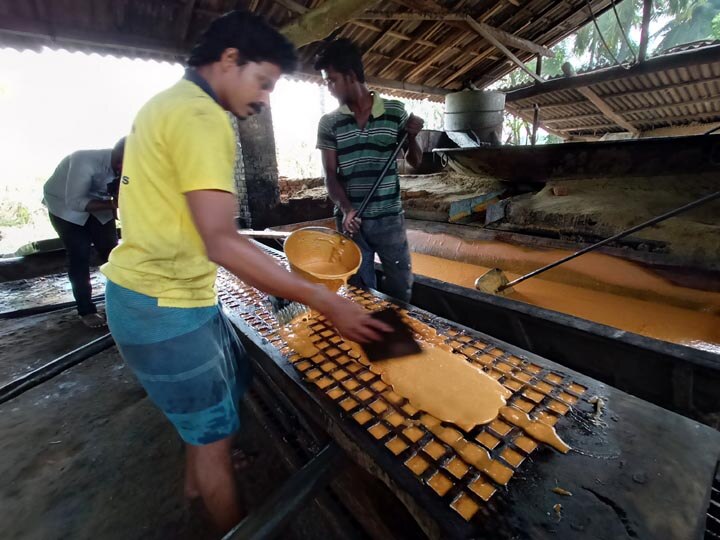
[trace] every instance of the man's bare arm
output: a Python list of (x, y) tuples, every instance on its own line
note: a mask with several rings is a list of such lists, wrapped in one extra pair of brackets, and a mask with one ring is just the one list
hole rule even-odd
[(343, 227), (345, 231), (351, 234), (355, 234), (359, 229), (360, 225), (360, 219), (356, 217), (357, 212), (353, 209), (342, 185), (337, 177), (337, 169), (338, 167), (337, 154), (335, 150), (323, 149), (321, 151), (322, 160), (325, 176), (325, 182), (326, 188), (331, 199), (341, 210), (343, 214)]
[(371, 318), (369, 313), (358, 305), (331, 292), (323, 286), (311, 283), (289, 272), (276, 263), (273, 259), (237, 233), (234, 222), (236, 199), (231, 193), (212, 190), (186, 192), (186, 198), (197, 229), (205, 245), (208, 258), (233, 273), (247, 283), (267, 293), (303, 303), (325, 314), (335, 325), (343, 336), (351, 340), (363, 342), (381, 339), (382, 331), (390, 331), (388, 327)]

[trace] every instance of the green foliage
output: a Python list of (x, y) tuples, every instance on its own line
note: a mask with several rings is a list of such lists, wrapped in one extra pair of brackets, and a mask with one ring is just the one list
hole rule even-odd
[(679, 45), (713, 37), (713, 22), (720, 14), (720, 0), (699, 0), (693, 1), (668, 0), (659, 3), (666, 8), (664, 14), (674, 17), (656, 34), (663, 36), (657, 47), (661, 50)]
[(720, 39), (720, 13), (719, 13), (713, 18), (712, 23), (712, 34), (714, 38), (719, 39)]
[[(591, 22), (578, 31), (572, 51), (583, 59), (582, 69), (592, 68), (598, 65), (615, 63), (615, 57), (619, 62), (633, 61), (640, 45), (630, 35), (639, 35), (642, 19), (642, 0), (625, 0), (616, 3), (617, 17), (612, 8), (597, 18), (597, 27)], [(683, 44), (713, 37), (713, 20), (720, 12), (720, 0), (655, 0), (652, 16), (654, 20), (668, 19), (667, 23), (651, 37), (655, 44), (654, 50), (662, 50)], [(720, 38), (720, 28), (716, 36)], [(623, 28), (628, 38), (626, 41)]]
[(26, 205), (21, 202), (15, 201), (6, 200), (0, 201), (0, 226), (5, 227), (15, 227), (29, 224), (32, 220), (32, 212)]
[(630, 28), (640, 27), (642, 14), (642, 0), (626, 0), (616, 3), (616, 10), (610, 9), (597, 18), (597, 28), (592, 21), (578, 31), (573, 48), (573, 52), (580, 57), (589, 57), (584, 67), (588, 67), (603, 63), (615, 63), (615, 58), (622, 62), (634, 59), (638, 49), (638, 45), (630, 36)]

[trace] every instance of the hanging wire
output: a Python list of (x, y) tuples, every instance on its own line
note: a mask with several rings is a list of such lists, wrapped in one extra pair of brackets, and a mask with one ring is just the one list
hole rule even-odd
[(618, 60), (616, 56), (610, 48), (607, 43), (599, 27), (598, 23), (591, 5), (589, 0), (585, 0), (585, 2), (591, 15), (595, 28), (604, 46), (614, 61), (616, 65), (620, 66), (625, 69), (630, 69), (629, 67), (624, 65)]
[(633, 57), (633, 63), (637, 63), (638, 59), (637, 55), (634, 50), (630, 40), (626, 31), (622, 23), (618, 13), (615, 0), (611, 0), (612, 6), (618, 26), (622, 34), (622, 36), (627, 45), (629, 50)]

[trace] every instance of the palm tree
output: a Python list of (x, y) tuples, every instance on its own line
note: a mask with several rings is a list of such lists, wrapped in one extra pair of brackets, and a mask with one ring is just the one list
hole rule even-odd
[(679, 45), (713, 37), (713, 22), (720, 14), (720, 0), (681, 1), (677, 0), (667, 1), (666, 14), (673, 17), (657, 34), (663, 36), (657, 47), (661, 50)]
[(573, 48), (575, 54), (582, 57), (589, 54), (589, 58), (584, 67), (593, 67), (599, 64), (614, 64), (616, 59), (621, 62), (634, 59), (639, 46), (628, 34), (632, 28), (640, 27), (641, 22), (642, 4), (641, 0), (625, 0), (616, 3), (615, 8), (607, 11), (602, 15), (596, 18), (597, 28), (592, 21), (578, 31)]
[[(583, 57), (588, 54), (588, 59), (583, 67), (588, 68), (603, 64), (614, 64), (616, 60), (622, 62), (634, 60), (638, 45), (629, 35), (636, 34), (641, 24), (642, 0), (626, 0), (616, 2), (615, 10), (611, 9), (597, 18), (597, 27), (591, 22), (578, 31), (573, 48), (575, 54)], [(655, 48), (661, 50), (682, 44), (713, 37), (713, 18), (720, 14), (720, 0), (654, 0), (652, 16), (655, 20), (669, 18), (666, 24), (652, 36), (660, 39)]]

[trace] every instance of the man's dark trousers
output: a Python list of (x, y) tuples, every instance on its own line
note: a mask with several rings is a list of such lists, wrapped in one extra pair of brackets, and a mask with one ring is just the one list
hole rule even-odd
[(67, 253), (68, 263), (68, 275), (78, 310), (80, 316), (96, 313), (97, 309), (92, 300), (92, 290), (90, 278), (91, 246), (94, 245), (99, 254), (101, 263), (106, 262), (111, 251), (117, 244), (117, 233), (114, 219), (103, 225), (96, 217), (91, 215), (85, 224), (81, 226), (62, 219), (49, 213), (51, 223), (64, 245)]

